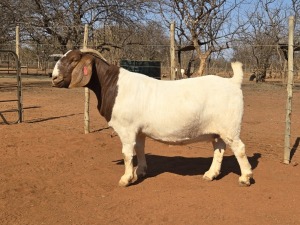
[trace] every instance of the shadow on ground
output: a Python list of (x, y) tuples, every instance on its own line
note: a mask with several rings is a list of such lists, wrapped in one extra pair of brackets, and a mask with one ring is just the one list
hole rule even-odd
[[(162, 156), (158, 155), (146, 154), (146, 158), (148, 166), (147, 175), (144, 179), (151, 177), (155, 177), (161, 174), (166, 172), (184, 176), (188, 176), (203, 175), (209, 168), (212, 162), (212, 157), (207, 158), (199, 157), (194, 158), (178, 156)], [(222, 164), (221, 173), (218, 177), (217, 180), (221, 179), (231, 173), (239, 175), (241, 174), (239, 165), (234, 155), (230, 156), (224, 156)], [(261, 155), (260, 153), (256, 153), (252, 156), (248, 158), (253, 170), (258, 166)], [(113, 161), (118, 165), (124, 165), (123, 160)], [(136, 156), (134, 159), (134, 165), (138, 164), (137, 163)], [(136, 182), (138, 183), (142, 182), (143, 179)], [(254, 179), (250, 183), (255, 183)]]

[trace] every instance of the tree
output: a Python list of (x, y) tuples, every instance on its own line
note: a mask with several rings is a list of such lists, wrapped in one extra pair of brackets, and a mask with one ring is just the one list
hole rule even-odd
[(168, 57), (166, 56), (166, 52), (169, 52), (168, 43), (169, 45), (169, 39), (164, 32), (163, 28), (159, 23), (154, 21), (151, 21), (146, 24), (142, 23), (135, 23), (135, 27), (125, 27), (117, 25), (108, 25), (102, 28), (94, 30), (93, 39), (93, 48), (97, 49), (102, 53), (111, 61), (117, 61), (121, 59), (142, 60), (156, 60), (165, 61)]
[(116, 1), (112, 0), (108, 1), (104, 0), (41, 0), (7, 0), (3, 5), (13, 13), (15, 23), (20, 23), (22, 26), (22, 34), (26, 33), (26, 35), (22, 37), (33, 40), (37, 43), (48, 43), (58, 48), (61, 52), (65, 52), (69, 45), (75, 47), (81, 46), (83, 33), (83, 24), (87, 24), (90, 26), (98, 26), (99, 23), (120, 23), (124, 26), (127, 26), (133, 23), (143, 16), (150, 3), (142, 0), (135, 1), (131, 0), (122, 0)]
[(280, 42), (284, 42), (284, 38), (286, 37), (285, 29), (287, 20), (285, 12), (285, 7), (282, 1), (274, 0), (262, 0), (257, 2), (257, 4), (252, 12), (248, 12), (247, 17), (249, 21), (248, 29), (240, 33), (239, 43), (236, 46), (235, 58), (241, 58), (246, 55), (251, 57), (247, 61), (251, 60), (256, 66), (255, 70), (260, 73), (264, 76), (266, 76), (267, 72), (271, 65), (273, 60), (277, 60), (275, 61), (278, 62), (277, 55), (278, 57), (278, 45)]
[[(229, 44), (242, 26), (242, 25), (238, 23), (238, 19), (233, 19), (233, 11), (238, 8), (243, 1), (235, 2), (237, 1), (219, 0), (205, 0), (201, 1), (195, 0), (178, 0), (170, 1), (164, 0), (166, 1), (158, 1), (159, 8), (160, 12), (167, 23), (171, 23), (169, 22), (174, 19), (177, 25), (176, 28), (180, 35), (185, 38), (186, 42), (190, 43), (194, 48), (200, 61), (200, 65), (196, 74), (201, 76), (204, 72), (208, 58), (215, 52), (219, 52), (225, 49), (229, 48)], [(235, 17), (239, 16), (238, 11), (235, 11)]]
[(0, 24), (0, 49), (6, 47), (2, 46), (2, 45), (9, 42), (10, 41), (15, 40), (15, 33), (16, 25), (13, 15), (13, 10), (11, 10), (11, 8), (6, 7), (6, 6), (5, 2), (0, 2), (0, 13), (1, 17)]

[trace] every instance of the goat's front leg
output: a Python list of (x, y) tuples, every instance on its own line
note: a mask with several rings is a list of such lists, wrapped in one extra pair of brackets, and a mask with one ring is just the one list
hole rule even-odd
[(146, 136), (143, 134), (139, 134), (137, 137), (136, 146), (135, 144), (135, 149), (137, 157), (137, 161), (138, 161), (137, 167), (134, 174), (134, 181), (138, 179), (139, 178), (143, 177), (146, 175), (147, 165), (144, 151), (145, 143)]
[(204, 174), (203, 179), (210, 181), (211, 181), (215, 178), (220, 174), (221, 164), (222, 164), (223, 156), (226, 146), (225, 142), (220, 138), (216, 138), (212, 143), (213, 143), (214, 151), (214, 155), (212, 163), (210, 169)]
[(123, 176), (121, 178), (119, 182), (119, 186), (121, 186), (125, 187), (132, 183), (134, 178), (133, 159), (133, 155), (134, 147), (135, 143), (124, 144), (123, 142), (122, 152), (124, 161), (125, 168), (125, 172)]

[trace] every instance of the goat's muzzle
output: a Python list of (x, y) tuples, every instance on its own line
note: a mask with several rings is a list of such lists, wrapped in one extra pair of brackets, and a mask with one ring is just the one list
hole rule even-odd
[(68, 88), (66, 87), (65, 87), (65, 83), (63, 77), (59, 76), (55, 76), (57, 77), (53, 77), (52, 80), (52, 86), (54, 87), (63, 88), (63, 87)]

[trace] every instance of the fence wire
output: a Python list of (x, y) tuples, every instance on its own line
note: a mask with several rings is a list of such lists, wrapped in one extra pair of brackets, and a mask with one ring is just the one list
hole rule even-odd
[[(119, 27), (106, 27), (98, 25), (100, 27), (89, 27), (88, 42), (88, 47), (100, 51), (108, 61), (114, 64), (119, 65), (122, 59), (132, 60), (161, 61), (161, 77), (164, 79), (170, 79), (170, 47), (169, 40), (165, 37), (155, 36), (155, 32), (149, 34), (148, 30), (143, 31), (135, 30), (133, 33)], [(55, 31), (65, 35), (69, 32), (77, 36), (72, 38), (63, 46), (57, 37), (53, 37), (40, 30), (35, 28), (36, 36), (40, 40), (38, 44), (32, 39), (30, 39), (27, 32), (30, 28), (20, 29), (24, 31), (21, 37), (20, 50), (21, 71), (22, 75), (44, 75), (48, 76), (52, 71), (57, 59), (54, 55), (66, 53), (66, 50), (82, 47), (84, 30), (84, 26), (78, 27), (63, 27), (55, 28)], [(252, 48), (259, 49), (262, 57), (264, 48), (268, 49), (273, 48), (275, 53), (271, 58), (269, 62), (270, 64), (266, 72), (266, 77), (269, 88), (274, 88), (280, 91), (285, 90), (287, 70), (287, 65), (283, 52), (278, 51), (278, 45), (250, 45), (246, 48)], [(300, 63), (300, 53), (295, 51), (295, 67), (294, 71), (295, 79), (294, 90), (295, 94), (293, 102), (291, 144), (294, 144), (299, 138), (300, 122), (296, 119), (300, 117), (299, 95), (300, 91), (299, 73)], [(229, 77), (233, 75), (227, 53), (223, 54), (213, 55), (208, 61), (205, 74), (216, 74), (225, 77)], [(265, 126), (269, 126), (269, 124), (278, 124), (278, 129), (270, 131), (272, 135), (277, 137), (279, 142), (260, 144), (266, 148), (273, 146), (284, 149), (284, 132), (285, 120), (284, 116), (282, 118), (274, 117), (275, 118), (265, 117)], [(179, 66), (186, 71), (190, 69), (191, 73), (195, 72), (200, 63), (194, 51), (181, 52), (181, 64)], [(255, 59), (248, 56), (243, 61), (246, 81), (255, 72), (259, 73), (261, 69), (254, 63)], [(0, 69), (9, 71), (11, 66), (6, 59), (0, 56)], [(0, 44), (0, 49), (11, 50), (15, 50), (16, 43), (13, 41), (6, 44)], [(262, 83), (259, 82), (251, 87), (256, 90), (256, 94), (263, 92)], [(257, 129), (255, 135), (261, 137), (267, 134)], [(283, 115), (284, 115), (286, 99), (281, 100)], [(272, 110), (271, 106), (266, 106), (264, 110)], [(268, 101), (271, 99), (265, 98), (264, 101)], [(243, 58), (243, 54), (237, 56)], [(177, 46), (178, 49), (184, 46)], [(250, 112), (254, 114), (257, 112)]]
[[(112, 63), (119, 65), (121, 59), (133, 60), (160, 61), (162, 69), (162, 77), (169, 77), (170, 65), (170, 42), (165, 31), (156, 33), (156, 29), (163, 30), (163, 28), (151, 27), (151, 26), (131, 28), (131, 30), (118, 26), (106, 26), (99, 24), (88, 28), (88, 47), (98, 50)], [(55, 54), (64, 54), (68, 49), (82, 48), (84, 32), (84, 26), (63, 26), (47, 28), (43, 29), (30, 26), (22, 23), (21, 27), (20, 60), (24, 68), (22, 73), (31, 74), (49, 74), (56, 61), (51, 57)], [(246, 48), (260, 49), (258, 53), (264, 59), (264, 49), (274, 50), (274, 54), (271, 59), (269, 68), (266, 75), (277, 78), (285, 79), (286, 75), (286, 68), (284, 64), (284, 58), (283, 54), (278, 54), (278, 45), (270, 45), (260, 45), (242, 46)], [(229, 49), (223, 53), (214, 54), (209, 58), (205, 73), (208, 74), (217, 74), (223, 76), (231, 76), (230, 61), (232, 50)], [(177, 67), (194, 74), (199, 66), (200, 62), (194, 51), (183, 51), (180, 55), (180, 64), (176, 53), (178, 63)], [(246, 54), (242, 53), (234, 56), (243, 60), (245, 73), (249, 75), (254, 72), (261, 70), (262, 65), (255, 65), (255, 61), (254, 57), (245, 58)], [(0, 49), (15, 50), (15, 41), (4, 44), (0, 44)], [(300, 65), (300, 57), (295, 57), (295, 74), (298, 78), (298, 69)], [(60, 34), (56, 36), (50, 35), (44, 30), (51, 29), (53, 33)], [(188, 45), (183, 43), (181, 46), (177, 45), (178, 50)]]

